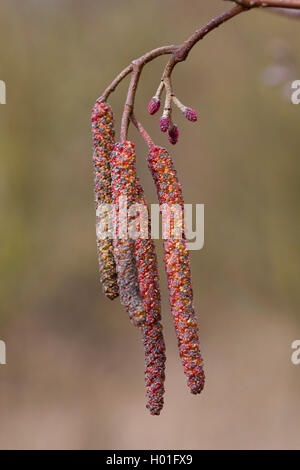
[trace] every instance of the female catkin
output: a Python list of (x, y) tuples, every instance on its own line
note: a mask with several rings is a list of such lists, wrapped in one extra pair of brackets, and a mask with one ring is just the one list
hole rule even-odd
[[(189, 256), (183, 232), (183, 238), (170, 237), (164, 240), (164, 256), (166, 272), (168, 277), (169, 297), (178, 343), (180, 355), (191, 392), (194, 394), (200, 393), (204, 386), (205, 378), (203, 367), (203, 360), (199, 349), (198, 330), (196, 318), (193, 305), (193, 297), (191, 276)], [(160, 205), (166, 204), (171, 205), (179, 205), (183, 210), (184, 204), (181, 187), (172, 161), (167, 151), (159, 147), (153, 147), (148, 156), (148, 165), (151, 171), (156, 187)]]
[(154, 243), (151, 237), (151, 222), (142, 187), (138, 179), (136, 183), (138, 192), (137, 202), (144, 207), (147, 215), (147, 233), (140, 236), (136, 241), (135, 252), (139, 283), (140, 292), (146, 309), (146, 323), (141, 326), (142, 336), (145, 354), (145, 379), (147, 390), (147, 407), (152, 415), (159, 415), (164, 403), (164, 399), (165, 361), (166, 363), (165, 346), (161, 322), (161, 301), (157, 260), (156, 252)]
[[(120, 215), (121, 204), (126, 203), (126, 213), (136, 201), (137, 195), (136, 177), (135, 154), (135, 148), (133, 143), (129, 141), (115, 144), (111, 160), (112, 196), (115, 213), (115, 225), (113, 245), (121, 301), (125, 307), (134, 325), (139, 326), (146, 322), (146, 312), (139, 289), (138, 277), (135, 256), (135, 240), (129, 237), (127, 230), (128, 224), (127, 215), (124, 221)], [(124, 231), (126, 232), (124, 237)]]
[[(96, 211), (97, 241), (100, 280), (105, 294), (108, 298), (112, 300), (118, 296), (119, 292), (115, 262), (113, 252), (113, 243), (111, 238), (102, 238), (98, 232), (98, 227), (100, 222), (99, 217), (100, 208), (104, 205), (112, 203), (110, 161), (112, 151), (114, 143), (114, 123), (112, 110), (108, 104), (97, 99), (92, 112), (92, 132), (94, 148), (93, 158), (94, 170), (94, 187)], [(108, 218), (110, 214), (108, 214), (109, 209), (106, 209), (106, 217)], [(102, 209), (101, 214), (104, 215)]]

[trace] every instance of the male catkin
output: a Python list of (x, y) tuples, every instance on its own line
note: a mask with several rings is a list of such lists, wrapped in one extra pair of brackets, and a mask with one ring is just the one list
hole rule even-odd
[[(166, 272), (168, 277), (169, 297), (178, 343), (181, 358), (188, 381), (188, 385), (193, 394), (200, 393), (204, 386), (205, 378), (203, 367), (203, 360), (199, 349), (198, 330), (196, 318), (193, 305), (193, 295), (189, 256), (184, 235), (180, 238), (171, 237), (164, 240), (164, 256)], [(151, 171), (156, 187), (160, 205), (167, 204), (171, 205), (175, 204), (184, 207), (184, 203), (182, 195), (181, 185), (178, 180), (175, 168), (167, 150), (159, 147), (153, 147), (148, 156), (148, 165)]]
[[(147, 208), (148, 218), (148, 238), (138, 238), (136, 241), (135, 250), (136, 262), (138, 274), (140, 292), (146, 309), (146, 323), (141, 326), (145, 355), (145, 379), (147, 390), (147, 407), (152, 415), (159, 415), (164, 403), (164, 399), (165, 361), (166, 363), (165, 344), (162, 330), (161, 319), (161, 301), (157, 260), (154, 241), (151, 238), (151, 222)], [(138, 179), (136, 183), (138, 191), (137, 203), (147, 207), (142, 187)]]
[[(115, 144), (111, 160), (112, 194), (116, 217), (115, 222), (115, 234), (113, 242), (119, 289), (121, 301), (125, 307), (134, 325), (139, 326), (146, 322), (146, 312), (139, 289), (138, 277), (135, 259), (135, 241), (131, 238), (120, 238), (119, 209), (119, 204), (120, 198), (126, 198), (126, 203), (128, 210), (136, 201), (137, 196), (136, 177), (135, 154), (135, 148), (133, 143), (129, 141)], [(127, 229), (127, 222), (125, 228)]]
[[(94, 189), (96, 209), (96, 214), (101, 204), (112, 204), (110, 165), (110, 160), (114, 142), (114, 127), (113, 114), (110, 107), (107, 103), (101, 102), (98, 98), (92, 111), (92, 131), (94, 147), (93, 159), (94, 169)], [(112, 300), (119, 295), (119, 290), (117, 282), (117, 276), (113, 252), (113, 241), (109, 238), (105, 238), (101, 239), (97, 233), (97, 245), (100, 280), (102, 284), (105, 295)], [(97, 214), (96, 222), (98, 226), (99, 218)]]

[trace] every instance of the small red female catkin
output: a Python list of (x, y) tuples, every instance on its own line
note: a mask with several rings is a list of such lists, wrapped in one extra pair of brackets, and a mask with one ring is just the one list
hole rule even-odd
[[(137, 269), (135, 259), (135, 240), (128, 238), (121, 238), (115, 236), (113, 241), (115, 262), (117, 271), (119, 289), (121, 301), (129, 314), (131, 320), (136, 327), (146, 322), (146, 312), (139, 289)], [(128, 140), (123, 143), (119, 143), (115, 144), (111, 159), (112, 195), (116, 216), (115, 224), (116, 226), (116, 235), (120, 235), (118, 222), (119, 214), (119, 197), (126, 197), (127, 201), (127, 209), (136, 202), (137, 189), (136, 182), (135, 149), (134, 144)]]
[(198, 118), (197, 115), (196, 111), (193, 109), (185, 106), (184, 115), (188, 120), (192, 122), (196, 122)]
[[(205, 378), (203, 367), (203, 360), (199, 348), (198, 330), (196, 318), (193, 305), (193, 297), (191, 276), (189, 256), (184, 236), (182, 239), (172, 238), (164, 240), (165, 264), (168, 281), (170, 306), (173, 317), (178, 343), (181, 358), (188, 381), (188, 385), (193, 394), (200, 393), (204, 386)], [(184, 207), (184, 203), (180, 184), (172, 161), (167, 151), (159, 147), (155, 147), (150, 150), (148, 157), (148, 165), (151, 171), (156, 187), (160, 205), (166, 204), (171, 205), (175, 204)]]
[[(101, 204), (112, 204), (110, 164), (110, 158), (114, 143), (114, 123), (112, 110), (108, 104), (97, 99), (92, 112), (92, 132), (94, 148), (93, 158), (94, 170), (94, 188), (96, 212)], [(119, 290), (117, 282), (117, 276), (113, 252), (113, 243), (111, 239), (107, 238), (102, 239), (97, 235), (97, 246), (99, 265), (100, 280), (102, 284), (105, 295), (112, 300), (116, 298), (119, 294)], [(98, 216), (95, 222), (99, 223)]]
[(149, 102), (148, 107), (148, 111), (150, 115), (153, 115), (159, 111), (160, 107), (160, 100), (153, 96)]
[(169, 128), (168, 135), (168, 139), (171, 144), (174, 145), (178, 142), (179, 135), (179, 131), (177, 126), (174, 124), (170, 130)]
[[(161, 322), (161, 302), (157, 261), (155, 246), (151, 236), (151, 221), (148, 214), (148, 238), (138, 238), (136, 241), (136, 261), (138, 273), (140, 291), (146, 310), (146, 323), (141, 326), (142, 336), (145, 353), (145, 379), (147, 390), (147, 407), (152, 415), (159, 415), (164, 403), (164, 399), (165, 361), (166, 363), (165, 346)], [(142, 188), (137, 178), (138, 196), (137, 202), (147, 207)]]
[(168, 131), (170, 125), (170, 121), (168, 117), (166, 116), (162, 116), (159, 120), (159, 126), (161, 131), (165, 133), (166, 132)]

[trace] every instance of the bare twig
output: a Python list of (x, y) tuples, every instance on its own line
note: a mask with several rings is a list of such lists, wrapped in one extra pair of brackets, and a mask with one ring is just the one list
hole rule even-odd
[(202, 39), (209, 33), (227, 21), (233, 18), (247, 9), (249, 9), (237, 4), (236, 6), (222, 14), (212, 20), (205, 26), (197, 31), (180, 46), (179, 45), (175, 52), (169, 60), (166, 66), (163, 74), (163, 78), (170, 77), (173, 70), (176, 64), (185, 60), (193, 46), (200, 40)]
[(162, 79), (161, 79), (160, 83), (156, 92), (154, 96), (157, 100), (160, 100), (160, 98), (164, 88), (164, 83)]
[(237, 4), (245, 7), (249, 9), (254, 8), (262, 8), (277, 7), (291, 9), (300, 9), (300, 0), (225, 0), (228, 1), (232, 1)]
[(273, 12), (279, 14), (298, 19), (300, 16), (300, 10), (294, 9), (279, 8), (275, 8), (269, 7), (268, 10)]
[(171, 105), (173, 92), (172, 91), (172, 86), (170, 77), (164, 77), (164, 81), (163, 81), (165, 88), (166, 92), (166, 96), (165, 101), (163, 115), (164, 117), (168, 117), (171, 121)]
[(134, 105), (135, 96), (138, 83), (142, 70), (145, 64), (157, 57), (161, 55), (166, 54), (174, 53), (177, 47), (173, 46), (165, 46), (154, 50), (149, 52), (143, 56), (136, 60), (132, 62), (132, 76), (128, 91), (121, 124), (121, 142), (123, 142), (127, 139), (128, 127), (129, 125), (131, 112), (133, 111)]
[(186, 112), (185, 111), (185, 107), (186, 108), (184, 104), (174, 95), (173, 94), (172, 99), (175, 105), (179, 108), (182, 113)]
[[(102, 95), (102, 99), (106, 100), (124, 78), (132, 72), (132, 75), (123, 112), (121, 127), (121, 141), (127, 140), (128, 127), (133, 114), (135, 97), (140, 75), (145, 64), (162, 55), (172, 54), (164, 70), (162, 78), (162, 82), (166, 90), (166, 97), (165, 112), (171, 113), (170, 109), (172, 95), (171, 78), (172, 71), (177, 63), (185, 61), (194, 45), (212, 31), (227, 21), (233, 18), (243, 12), (255, 8), (277, 8), (281, 10), (289, 9), (291, 11), (300, 10), (300, 0), (225, 0), (228, 1), (233, 1), (236, 5), (209, 22), (206, 26), (198, 30), (187, 39), (182, 45), (176, 46), (172, 45), (168, 46), (163, 46), (148, 52), (134, 61), (123, 70), (113, 81), (107, 88)], [(160, 94), (162, 90), (162, 84), (158, 91)]]
[(131, 113), (130, 118), (133, 123), (145, 141), (150, 149), (154, 147), (154, 144), (151, 138), (139, 121), (138, 121), (133, 113)]
[[(134, 62), (139, 62), (144, 65), (149, 62), (158, 57), (162, 55), (168, 54), (172, 54), (176, 47), (177, 46), (172, 45), (168, 46), (163, 46), (159, 48), (153, 50), (149, 52), (142, 56)], [(127, 75), (133, 71), (133, 62), (125, 68), (113, 81), (106, 89), (102, 95), (103, 100), (107, 100), (109, 96), (115, 89), (118, 85)]]
[(113, 81), (106, 89), (103, 93), (102, 95), (102, 99), (105, 101), (106, 101), (108, 97), (115, 89), (122, 80), (131, 72), (132, 72), (133, 67), (131, 63), (130, 65), (125, 68)]
[(106, 90), (102, 96), (104, 100), (107, 99), (109, 95), (126, 75), (132, 71), (132, 77), (128, 91), (122, 119), (121, 130), (121, 142), (127, 139), (128, 128), (130, 120), (129, 117), (134, 108), (134, 103), (137, 86), (144, 65), (158, 56), (166, 54), (173, 54), (165, 69), (163, 76), (164, 84), (165, 82), (165, 77), (170, 78), (173, 69), (176, 64), (185, 60), (194, 45), (211, 31), (215, 29), (222, 24), (245, 10), (244, 6), (237, 5), (214, 19), (204, 27), (197, 31), (180, 46), (167, 46), (159, 48), (149, 52), (132, 63), (128, 72), (129, 67), (122, 72), (112, 83)]
[(128, 128), (130, 120), (130, 116), (133, 111), (134, 102), (137, 86), (142, 69), (143, 65), (137, 61), (133, 63), (133, 70), (127, 96), (121, 123), (121, 142), (127, 141), (127, 136)]

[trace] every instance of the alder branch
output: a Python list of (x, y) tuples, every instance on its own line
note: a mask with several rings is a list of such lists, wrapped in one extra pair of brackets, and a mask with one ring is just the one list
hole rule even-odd
[(227, 0), (225, 1), (230, 1), (249, 9), (256, 8), (262, 8), (277, 7), (289, 9), (300, 9), (300, 0)]
[[(169, 60), (164, 70), (162, 78), (163, 81), (170, 84), (171, 82), (171, 75), (173, 70), (177, 63), (185, 60), (193, 46), (199, 41), (203, 39), (206, 35), (230, 19), (231, 19), (246, 10), (248, 10), (248, 6), (247, 8), (241, 5), (236, 5), (236, 6), (222, 14), (212, 20), (205, 26), (198, 30), (180, 46), (179, 45), (176, 51)], [(173, 94), (172, 88), (168, 88), (166, 85), (166, 90), (167, 94)]]
[(176, 45), (163, 46), (148, 52), (134, 61), (123, 70), (112, 82), (106, 89), (101, 97), (105, 101), (127, 75), (132, 74), (123, 113), (121, 125), (121, 142), (125, 141), (127, 137), (130, 120), (141, 130), (141, 125), (135, 118), (131, 119), (134, 109), (135, 97), (139, 81), (144, 65), (162, 55), (171, 55), (164, 70), (161, 81), (162, 85), (159, 89), (161, 94), (163, 86), (166, 90), (166, 105), (168, 108), (171, 98), (174, 97), (171, 85), (171, 75), (173, 70), (177, 63), (185, 61), (194, 45), (196, 44), (208, 34), (224, 23), (243, 12), (256, 8), (278, 9), (282, 10), (289, 9), (290, 12), (300, 10), (300, 0), (224, 0), (234, 2), (235, 6), (212, 20), (205, 26), (195, 32), (181, 45), (175, 46)]
[(279, 8), (275, 8), (270, 7), (268, 10), (269, 11), (286, 16), (288, 16), (291, 18), (293, 18), (298, 19), (300, 16), (300, 10), (294, 9)]
[(133, 71), (133, 64), (140, 62), (144, 65), (149, 62), (158, 57), (165, 54), (172, 54), (175, 49), (174, 45), (169, 46), (163, 46), (159, 48), (153, 50), (145, 54), (135, 61), (134, 61), (123, 70), (113, 81), (106, 89), (101, 97), (105, 101), (118, 85), (127, 75)]
[[(172, 54), (172, 56), (166, 67), (165, 71), (163, 75), (163, 79), (170, 77), (172, 71), (176, 64), (185, 60), (193, 46), (200, 40), (210, 32), (228, 20), (245, 11), (245, 7), (243, 6), (237, 5), (214, 19), (204, 27), (197, 31), (181, 45), (177, 46), (167, 46), (151, 51), (133, 62), (131, 67), (132, 73), (132, 78), (129, 87), (126, 101), (122, 118), (121, 129), (121, 142), (127, 139), (128, 128), (130, 120), (130, 116), (134, 108), (135, 95), (142, 69), (146, 63), (163, 54)], [(129, 73), (126, 68), (108, 88), (102, 97), (107, 99), (109, 94), (108, 90), (114, 91), (113, 90), (116, 86), (116, 81), (121, 75), (121, 77), (118, 83)]]

